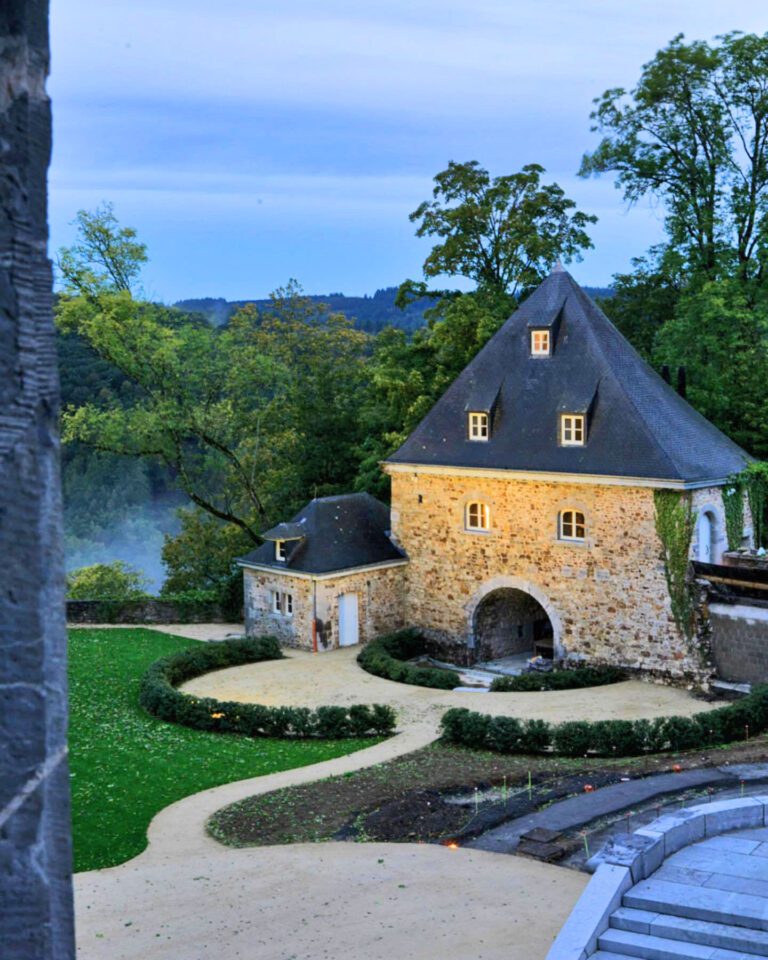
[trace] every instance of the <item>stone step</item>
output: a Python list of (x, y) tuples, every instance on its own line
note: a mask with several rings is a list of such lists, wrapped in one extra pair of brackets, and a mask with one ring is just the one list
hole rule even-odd
[(621, 906), (610, 918), (611, 927), (620, 930), (691, 943), (706, 945), (712, 949), (729, 950), (752, 956), (768, 957), (768, 931), (749, 929), (732, 925), (717, 923), (661, 914)]
[(598, 938), (598, 948), (621, 956), (640, 958), (644, 960), (716, 960), (744, 960), (746, 955), (742, 952), (716, 948), (712, 945), (693, 943), (642, 934), (618, 929), (610, 928)]
[(763, 897), (659, 880), (652, 878), (636, 885), (624, 895), (623, 906), (645, 911), (765, 931), (768, 930), (768, 899)]

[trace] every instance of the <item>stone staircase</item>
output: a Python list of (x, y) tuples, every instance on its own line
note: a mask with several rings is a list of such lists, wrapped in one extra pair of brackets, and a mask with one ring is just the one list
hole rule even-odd
[(768, 828), (758, 828), (712, 838), (683, 849), (668, 859), (654, 874), (627, 890), (618, 909), (611, 914), (608, 929), (599, 935), (594, 960), (618, 960), (629, 957), (651, 960), (750, 960), (755, 957), (768, 957)]

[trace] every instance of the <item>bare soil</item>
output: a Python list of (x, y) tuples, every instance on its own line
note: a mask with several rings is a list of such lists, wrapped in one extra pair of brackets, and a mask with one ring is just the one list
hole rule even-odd
[[(586, 784), (596, 788), (619, 781), (624, 775), (634, 777), (671, 770), (763, 761), (768, 757), (768, 737), (762, 736), (741, 744), (683, 753), (614, 760), (509, 756), (437, 743), (384, 764), (336, 777), (249, 798), (218, 811), (207, 825), (211, 835), (224, 844), (241, 847), (339, 839), (399, 842), (443, 842), (472, 832), (472, 822), (483, 807), (475, 808), (471, 800), (476, 788), (480, 791), (503, 784), (510, 791), (509, 818), (519, 816), (585, 789)], [(447, 802), (443, 797), (463, 790), (470, 794), (470, 803), (463, 806)], [(532, 790), (527, 789), (530, 774)]]

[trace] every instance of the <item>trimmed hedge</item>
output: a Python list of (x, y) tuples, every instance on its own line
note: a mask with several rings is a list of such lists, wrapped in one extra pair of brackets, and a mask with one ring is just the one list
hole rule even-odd
[(372, 674), (391, 680), (408, 684), (441, 689), (452, 689), (461, 684), (459, 674), (454, 671), (425, 667), (419, 667), (403, 662), (427, 653), (425, 637), (414, 629), (405, 629), (394, 633), (380, 637), (368, 643), (357, 657), (357, 661), (363, 669)]
[(284, 658), (276, 638), (269, 637), (238, 639), (204, 644), (154, 662), (142, 677), (139, 695), (140, 705), (151, 714), (163, 720), (203, 730), (243, 734), (252, 737), (305, 738), (312, 737), (328, 739), (389, 735), (394, 732), (396, 721), (394, 710), (386, 705), (323, 706), (314, 710), (304, 707), (276, 707), (195, 697), (181, 692), (176, 687), (197, 676), (218, 669), (250, 663)]
[(584, 667), (569, 669), (554, 670), (549, 672), (532, 672), (514, 676), (499, 676), (493, 680), (490, 688), (492, 692), (516, 692), (549, 691), (592, 687), (620, 682), (627, 679), (626, 673), (619, 668), (608, 666), (604, 667)]
[(750, 695), (740, 701), (689, 717), (674, 716), (647, 720), (576, 721), (553, 725), (541, 720), (519, 720), (515, 718), (485, 715), (462, 708), (450, 708), (443, 716), (441, 723), (444, 737), (450, 742), (470, 747), (512, 754), (551, 753), (572, 757), (589, 755), (603, 757), (631, 756), (712, 746), (745, 739), (768, 729), (768, 683), (754, 687)]

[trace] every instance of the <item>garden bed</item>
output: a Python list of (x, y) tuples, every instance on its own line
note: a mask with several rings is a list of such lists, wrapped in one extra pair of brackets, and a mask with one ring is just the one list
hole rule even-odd
[[(508, 756), (438, 743), (392, 761), (345, 775), (249, 798), (218, 811), (208, 824), (209, 833), (222, 843), (238, 847), (344, 839), (402, 842), (442, 842), (461, 833), (474, 816), (474, 790), (505, 789), (510, 797), (510, 817), (574, 793), (581, 793), (586, 785), (600, 787), (623, 779), (679, 769), (761, 761), (767, 754), (768, 738), (759, 738), (722, 748), (618, 760), (578, 759), (536, 756)], [(462, 792), (469, 802), (462, 807), (451, 801)], [(528, 797), (529, 775), (532, 791)]]

